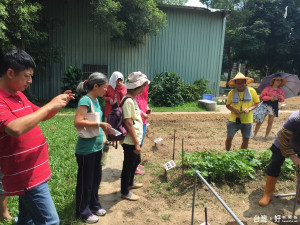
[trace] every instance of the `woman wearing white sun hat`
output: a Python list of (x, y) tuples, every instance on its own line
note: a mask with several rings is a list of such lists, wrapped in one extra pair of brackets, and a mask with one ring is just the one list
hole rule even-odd
[(124, 122), (128, 132), (124, 139), (120, 142), (123, 148), (124, 152), (124, 158), (122, 171), (121, 176), (121, 197), (128, 200), (133, 201), (137, 201), (140, 197), (134, 194), (129, 190), (139, 188), (143, 186), (142, 184), (134, 183), (134, 177), (136, 169), (139, 164), (141, 160), (140, 153), (141, 155), (141, 149), (140, 145), (142, 140), (143, 132), (143, 123), (138, 105), (135, 99), (137, 95), (142, 93), (146, 85), (150, 83), (146, 75), (139, 71), (131, 73), (128, 77), (128, 81), (126, 85), (127, 93), (125, 97), (129, 97), (125, 101), (122, 107), (123, 111), (123, 116)]

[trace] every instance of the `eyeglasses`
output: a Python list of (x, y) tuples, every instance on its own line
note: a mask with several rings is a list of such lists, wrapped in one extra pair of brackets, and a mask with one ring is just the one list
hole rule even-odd
[(282, 79), (273, 79), (276, 81), (282, 81)]

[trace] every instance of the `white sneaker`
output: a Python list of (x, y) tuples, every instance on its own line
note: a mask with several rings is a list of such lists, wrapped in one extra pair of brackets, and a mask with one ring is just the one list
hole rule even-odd
[(106, 214), (106, 210), (102, 208), (96, 211), (93, 211), (94, 214), (98, 216), (104, 216)]
[(99, 219), (96, 215), (93, 214), (91, 215), (86, 219), (82, 220), (85, 222), (89, 224), (96, 223), (97, 223)]

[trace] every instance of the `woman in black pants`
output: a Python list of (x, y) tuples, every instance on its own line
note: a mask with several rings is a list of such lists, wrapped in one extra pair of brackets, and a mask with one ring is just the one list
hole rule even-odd
[[(275, 190), (275, 186), (279, 176), (281, 169), (281, 167), (287, 157), (291, 159), (295, 165), (297, 170), (300, 170), (300, 160), (299, 156), (300, 150), (300, 111), (298, 110), (291, 114), (291, 115), (288, 119), (283, 125), (279, 132), (278, 132), (274, 141), (271, 148), (272, 155), (271, 161), (267, 168), (267, 177), (265, 189), (264, 194), (262, 198), (259, 202), (259, 206), (267, 206), (272, 199)], [(300, 195), (298, 198), (298, 202), (300, 202)]]
[(123, 111), (123, 116), (124, 122), (128, 132), (125, 138), (121, 142), (124, 152), (124, 156), (123, 167), (121, 175), (121, 197), (128, 200), (133, 201), (137, 201), (140, 197), (130, 192), (130, 189), (134, 189), (142, 187), (143, 185), (138, 183), (134, 183), (134, 179), (135, 171), (141, 160), (140, 153), (141, 153), (141, 149), (140, 145), (142, 140), (143, 132), (143, 124), (138, 105), (135, 99), (137, 95), (142, 93), (146, 85), (150, 83), (146, 75), (139, 71), (131, 73), (128, 77), (128, 81), (126, 85), (127, 90), (126, 99), (122, 107)]

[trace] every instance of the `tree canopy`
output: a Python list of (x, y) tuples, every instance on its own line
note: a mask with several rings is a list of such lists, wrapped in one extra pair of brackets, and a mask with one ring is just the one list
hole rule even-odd
[[(235, 31), (235, 45), (237, 57), (242, 60), (247, 61), (250, 66), (255, 69), (260, 70), (262, 74), (266, 75), (285, 69), (291, 72), (296, 72), (297, 68), (294, 68), (296, 59), (300, 57), (299, 56), (300, 32), (300, 1), (284, 0), (249, 0), (247, 4), (248, 17), (245, 20), (243, 25), (238, 27)], [(287, 13), (285, 18), (283, 15)]]
[[(232, 63), (238, 61), (246, 63), (252, 70), (259, 70), (263, 76), (282, 70), (292, 73), (300, 73), (300, 66), (295, 62), (299, 62), (300, 22), (300, 2), (295, 0), (206, 0), (205, 3), (210, 7), (227, 9), (232, 10), (231, 16), (227, 19), (224, 49), (224, 62), (229, 72), (228, 80), (230, 79)], [(287, 13), (285, 18), (285, 13)]]
[(43, 7), (38, 2), (34, 2), (22, 0), (0, 0), (0, 50), (2, 55), (8, 50), (12, 48), (26, 49), (26, 47), (32, 43), (36, 43), (41, 40), (45, 40), (48, 34), (42, 30), (39, 26), (40, 20), (40, 14)]
[(157, 8), (156, 2), (153, 0), (92, 0), (91, 2), (93, 19), (92, 19), (96, 26), (98, 28), (103, 31), (110, 31), (110, 38), (113, 40), (123, 40), (127, 41), (132, 45), (136, 45), (143, 42), (143, 36), (150, 34), (156, 35), (160, 32), (158, 31), (166, 26), (166, 15), (164, 12)]

